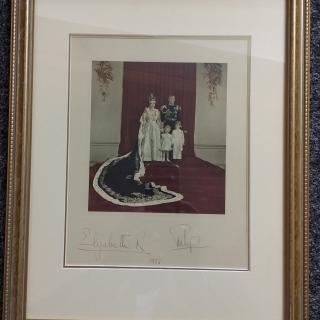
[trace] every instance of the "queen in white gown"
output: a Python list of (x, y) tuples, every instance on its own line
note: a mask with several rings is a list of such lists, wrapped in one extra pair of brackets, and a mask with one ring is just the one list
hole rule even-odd
[(161, 161), (161, 152), (160, 123), (160, 114), (159, 110), (155, 108), (156, 104), (156, 98), (151, 94), (149, 98), (149, 106), (145, 108), (143, 113), (140, 118), (140, 125), (138, 137), (139, 152), (141, 157), (142, 161)]

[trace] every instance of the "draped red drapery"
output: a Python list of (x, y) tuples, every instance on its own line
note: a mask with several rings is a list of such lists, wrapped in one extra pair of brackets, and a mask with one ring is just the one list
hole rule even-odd
[(194, 137), (195, 115), (196, 93), (196, 64), (192, 63), (172, 63), (150, 62), (124, 62), (123, 85), (122, 113), (121, 130), (121, 139), (119, 149), (119, 155), (125, 154), (131, 150), (137, 141), (140, 117), (148, 103), (148, 98), (151, 92), (156, 96), (157, 100), (156, 108), (160, 109), (160, 105), (167, 104), (169, 95), (175, 95), (176, 99), (176, 103), (182, 107), (182, 122), (183, 130), (186, 130), (185, 139), (184, 156), (194, 156)]

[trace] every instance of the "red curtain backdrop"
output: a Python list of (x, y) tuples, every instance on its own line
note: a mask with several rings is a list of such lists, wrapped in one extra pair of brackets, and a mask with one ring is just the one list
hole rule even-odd
[(185, 63), (131, 62), (124, 62), (123, 87), (122, 117), (121, 128), (121, 139), (119, 149), (119, 155), (125, 154), (131, 150), (137, 141), (140, 117), (148, 103), (148, 98), (151, 92), (157, 97), (157, 101), (156, 108), (160, 109), (160, 105), (167, 104), (169, 95), (175, 95), (176, 99), (176, 103), (182, 107), (182, 120), (183, 130), (188, 131), (185, 135), (186, 143), (184, 149), (184, 156), (194, 156), (194, 137), (195, 115), (196, 91), (196, 64), (192, 63)]

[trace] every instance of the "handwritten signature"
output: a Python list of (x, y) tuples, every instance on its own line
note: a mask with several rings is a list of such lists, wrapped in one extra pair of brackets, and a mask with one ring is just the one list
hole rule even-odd
[(174, 247), (171, 251), (181, 250), (185, 250), (189, 252), (190, 253), (192, 253), (194, 249), (208, 248), (207, 247), (207, 246), (201, 244), (201, 237), (198, 235), (193, 234), (191, 226), (187, 224), (177, 224), (179, 225), (172, 226), (169, 230), (170, 233), (173, 241), (174, 241)]
[(84, 228), (82, 231), (82, 239), (80, 244), (78, 248), (80, 251), (93, 252), (97, 254), (97, 258), (100, 259), (103, 253), (113, 252), (151, 255), (144, 247), (144, 240), (146, 236), (145, 232), (135, 234), (127, 233), (113, 234), (115, 233), (101, 233), (94, 231), (90, 228)]

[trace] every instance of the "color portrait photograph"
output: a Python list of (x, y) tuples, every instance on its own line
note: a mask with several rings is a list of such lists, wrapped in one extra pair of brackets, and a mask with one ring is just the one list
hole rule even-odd
[(226, 138), (227, 85), (227, 63), (187, 63), (165, 62), (136, 62), (92, 61), (91, 113), (89, 194), (88, 211), (120, 212), (143, 212), (225, 214)]

